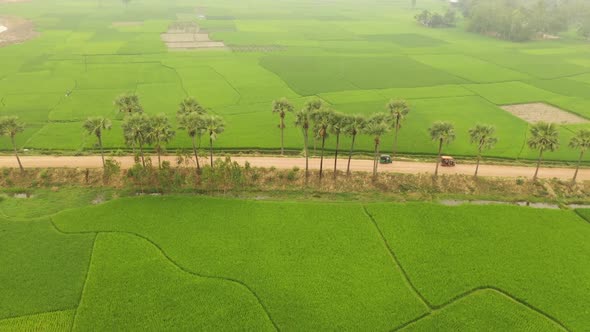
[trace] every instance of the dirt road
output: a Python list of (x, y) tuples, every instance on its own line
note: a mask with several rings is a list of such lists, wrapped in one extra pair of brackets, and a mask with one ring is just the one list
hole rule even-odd
[[(101, 168), (101, 160), (99, 156), (82, 156), (78, 157), (68, 156), (64, 157), (46, 156), (26, 156), (21, 157), (24, 167), (31, 168)], [(235, 157), (231, 159), (243, 165), (247, 160), (253, 167), (275, 167), (279, 169), (290, 169), (296, 166), (304, 170), (305, 164), (305, 158), (281, 157)], [(532, 177), (535, 171), (534, 167), (518, 166), (480, 165), (480, 175), (490, 177)], [(379, 171), (411, 174), (432, 173), (435, 167), (434, 163), (402, 161), (397, 161), (390, 165), (379, 165)], [(557, 178), (566, 180), (572, 178), (574, 172), (573, 168), (542, 168), (539, 173), (539, 178)], [(440, 168), (440, 174), (473, 174), (475, 165), (458, 165), (452, 168)], [(372, 172), (372, 160), (352, 160), (351, 167), (353, 171)], [(18, 167), (15, 158), (10, 156), (0, 156), (0, 167)], [(133, 157), (117, 157), (123, 168), (128, 168), (133, 165)], [(578, 177), (580, 181), (590, 180), (590, 169), (581, 169)], [(319, 169), (320, 159), (310, 159), (310, 169)], [(329, 170), (333, 169), (334, 159), (325, 159), (324, 164), (325, 169)], [(346, 160), (341, 159), (338, 166), (340, 170), (346, 170)], [(169, 160), (173, 165), (177, 162), (175, 157), (165, 157), (164, 160)], [(208, 158), (202, 158), (203, 165), (208, 162)]]

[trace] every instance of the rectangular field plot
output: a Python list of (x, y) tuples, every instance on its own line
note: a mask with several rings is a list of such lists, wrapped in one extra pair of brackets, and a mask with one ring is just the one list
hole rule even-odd
[(86, 70), (77, 80), (76, 89), (120, 89), (124, 91), (131, 91), (135, 90), (139, 77), (139, 73), (143, 65), (139, 64), (124, 63), (126, 64), (91, 64), (87, 65)]
[(144, 111), (148, 114), (157, 114), (164, 113), (171, 117), (175, 117), (178, 109), (178, 105), (183, 99), (187, 97), (183, 90), (182, 86), (179, 84), (172, 83), (168, 84), (139, 84), (136, 92), (144, 106)]
[(495, 65), (495, 64), (465, 55), (415, 55), (411, 57), (420, 62), (438, 69), (443, 70), (473, 82), (479, 83), (508, 81), (523, 80), (529, 78), (529, 76), (520, 72)]
[(91, 116), (99, 116), (112, 117), (117, 114), (116, 108), (113, 104), (113, 100), (123, 92), (119, 90), (108, 90), (99, 89), (95, 90), (76, 90), (67, 96), (63, 96), (62, 101), (52, 109), (49, 115), (49, 120), (54, 121), (67, 121), (76, 120), (81, 121)]
[(477, 57), (504, 67), (528, 74), (536, 78), (549, 79), (580, 74), (588, 71), (585, 67), (569, 62), (565, 59), (563, 55), (558, 54), (554, 55), (530, 55), (515, 51), (510, 52), (498, 53), (493, 52), (477, 54)]
[(241, 61), (232, 60), (230, 61), (220, 61), (212, 62), (211, 66), (231, 84), (241, 94), (240, 103), (243, 104), (274, 100), (283, 97), (290, 98), (297, 98), (300, 96), (289, 88), (286, 83), (273, 73), (266, 70), (258, 65), (257, 60), (245, 59)]
[(0, 109), (0, 116), (5, 115), (14, 115), (19, 116), (20, 119), (28, 123), (37, 122), (42, 122), (47, 121), (50, 110), (56, 106), (65, 95), (58, 93), (52, 94), (22, 94), (8, 95), (1, 99), (3, 105)]
[(527, 83), (545, 90), (553, 92), (564, 96), (577, 97), (583, 98), (590, 99), (590, 83), (585, 83), (574, 79), (566, 78), (550, 80), (540, 80), (528, 81)]
[(52, 149), (73, 150), (78, 150), (82, 148), (87, 137), (82, 128), (82, 122), (70, 122), (66, 123), (48, 123), (39, 130), (28, 140), (24, 146), (24, 148), (46, 150)]
[(297, 92), (303, 95), (346, 90), (352, 90), (345, 85), (350, 85), (359, 89), (378, 89), (400, 87), (419, 87), (443, 84), (464, 83), (463, 79), (422, 64), (407, 57), (400, 56), (392, 57), (321, 57), (269, 56), (261, 59), (261, 65), (277, 74), (284, 80)]
[(402, 47), (407, 48), (431, 47), (435, 47), (440, 46), (446, 44), (446, 42), (442, 40), (418, 34), (377, 34), (375, 35), (365, 35), (361, 37), (369, 41), (390, 42), (398, 45)]
[(73, 89), (75, 85), (75, 81), (73, 78), (66, 76), (54, 76), (51, 71), (40, 71), (38, 72), (28, 72), (13, 74), (6, 77), (0, 80), (0, 90), (4, 94), (25, 94), (33, 92), (40, 93), (65, 93), (69, 90)]
[(465, 85), (467, 89), (471, 90), (486, 99), (498, 105), (515, 104), (531, 102), (541, 102), (560, 97), (560, 95), (522, 82), (507, 82), (505, 83), (479, 84)]

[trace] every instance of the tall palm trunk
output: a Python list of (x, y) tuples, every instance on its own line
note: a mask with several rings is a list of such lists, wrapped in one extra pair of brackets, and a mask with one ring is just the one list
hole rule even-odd
[(104, 155), (102, 139), (102, 135), (97, 135), (99, 144), (99, 147), (101, 155), (103, 167), (104, 169), (106, 165), (105, 163), (105, 159)]
[(305, 163), (305, 176), (306, 184), (308, 183), (309, 173), (309, 160), (308, 141), (308, 137), (309, 131), (308, 133), (308, 128), (305, 127), (303, 132), (304, 138), (304, 143)]
[(354, 149), (356, 137), (356, 134), (352, 135), (352, 140), (351, 147), (349, 153), (347, 167), (347, 175), (350, 175), (351, 173), (350, 169), (352, 156)]
[(161, 143), (157, 143), (157, 149), (158, 161), (158, 165), (159, 169), (162, 169), (161, 156), (161, 149), (162, 151), (160, 144)]
[(192, 141), (193, 151), (195, 158), (197, 166), (197, 174), (200, 174), (200, 164), (198, 156), (198, 154), (195, 141), (195, 136), (192, 136)]
[(334, 172), (333, 176), (335, 180), (337, 177), (337, 167), (339, 151), (340, 141), (340, 134), (336, 135), (336, 146), (335, 155), (334, 168)]
[(284, 127), (285, 129), (284, 122), (284, 114), (281, 114), (280, 120), (281, 138), (281, 154), (283, 157), (284, 153)]
[(576, 182), (580, 167), (581, 163), (582, 160), (585, 152), (583, 149), (580, 154), (579, 158), (574, 175), (573, 180), (574, 184)]
[(542, 160), (544, 151), (544, 149), (540, 149), (540, 152), (537, 164), (535, 173), (533, 179), (533, 180), (537, 180), (538, 176), (538, 174)]
[(320, 168), (319, 177), (320, 181), (322, 180), (323, 176), (323, 165), (324, 157), (325, 139), (325, 135), (322, 136), (321, 154)]
[(144, 154), (143, 149), (143, 142), (140, 140), (139, 144), (140, 154), (142, 162), (143, 167), (145, 168), (146, 166)]
[(398, 135), (400, 127), (400, 119), (398, 118), (396, 118), (396, 123), (395, 128), (394, 139), (392, 155), (392, 160), (396, 157), (398, 141)]
[(24, 168), (22, 164), (19, 156), (18, 151), (16, 144), (14, 135), (11, 135), (11, 140), (13, 147), (15, 155), (16, 158), (20, 168), (21, 172), (24, 172)]
[(377, 176), (378, 168), (379, 152), (380, 142), (380, 138), (376, 136), (375, 141), (374, 159), (373, 172), (373, 177), (375, 177)]
[(210, 165), (212, 169), (213, 167), (213, 140), (211, 137), (209, 141), (210, 145)]
[(442, 149), (444, 141), (441, 137), (439, 144), (438, 154), (438, 158), (436, 163), (435, 174), (434, 174), (436, 178), (438, 175), (439, 165), (440, 165), (442, 154)]
[(481, 151), (479, 151), (477, 157), (476, 167), (474, 177), (477, 178), (481, 160)]

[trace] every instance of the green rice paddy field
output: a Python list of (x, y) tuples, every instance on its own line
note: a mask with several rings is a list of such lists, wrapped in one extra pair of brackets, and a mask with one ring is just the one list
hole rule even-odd
[[(400, 136), (400, 151), (410, 154), (430, 154), (435, 148), (427, 134), (427, 129), (433, 121), (446, 120), (455, 123), (459, 138), (447, 151), (456, 155), (474, 155), (474, 148), (468, 144), (467, 130), (477, 122), (495, 124), (501, 141), (488, 155), (503, 158), (532, 158), (536, 155), (525, 147), (528, 123), (502, 110), (498, 105), (533, 102), (545, 102), (590, 119), (590, 44), (567, 36), (559, 40), (512, 43), (465, 32), (461, 26), (450, 29), (427, 29), (416, 24), (412, 17), (421, 9), (443, 10), (443, 1), (419, 0), (417, 10), (410, 9), (410, 1), (345, 0), (333, 1), (210, 0), (194, 1), (132, 0), (127, 7), (119, 0), (34, 0), (30, 2), (0, 4), (0, 14), (7, 16), (19, 16), (32, 20), (40, 33), (39, 37), (21, 44), (0, 48), (0, 115), (19, 115), (29, 127), (18, 139), (19, 147), (34, 150), (68, 150), (74, 152), (94, 149), (94, 138), (84, 136), (80, 122), (89, 116), (100, 115), (116, 119), (114, 129), (104, 137), (108, 149), (124, 148), (119, 115), (111, 102), (122, 92), (136, 92), (140, 97), (147, 113), (175, 115), (178, 103), (186, 96), (194, 96), (205, 106), (226, 119), (227, 131), (219, 138), (218, 146), (227, 149), (278, 149), (279, 143), (278, 118), (270, 113), (272, 100), (286, 96), (300, 108), (310, 98), (319, 97), (341, 112), (367, 114), (384, 110), (385, 103), (392, 98), (408, 99), (413, 109)], [(209, 32), (212, 39), (224, 41), (230, 50), (169, 51), (159, 36), (177, 21), (194, 21)], [(575, 160), (578, 154), (566, 147), (574, 130), (590, 125), (564, 125), (561, 130), (563, 149), (546, 157), (557, 160)], [(286, 147), (298, 151), (303, 147), (299, 131), (289, 126), (286, 132)], [(169, 149), (189, 147), (189, 140), (180, 131)], [(359, 148), (371, 151), (371, 139), (363, 136)], [(0, 140), (0, 149), (10, 150), (7, 140)], [(385, 151), (393, 140), (385, 137)]]
[(176, 330), (327, 331), (587, 331), (590, 321), (590, 241), (590, 211), (543, 210), (523, 207), (473, 206), (448, 207), (431, 203), (390, 204), (271, 202), (183, 196), (120, 198), (93, 207), (90, 203), (97, 193), (87, 190), (65, 190), (55, 193), (39, 191), (27, 200), (4, 196), (0, 209), (0, 331)]

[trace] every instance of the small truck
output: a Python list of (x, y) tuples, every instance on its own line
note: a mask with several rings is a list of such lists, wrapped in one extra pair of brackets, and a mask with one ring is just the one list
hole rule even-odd
[(441, 166), (446, 167), (452, 167), (456, 166), (456, 163), (453, 157), (449, 156), (442, 156), (441, 159)]
[(379, 163), (382, 164), (392, 164), (392, 160), (391, 156), (387, 155), (381, 155), (380, 158)]

